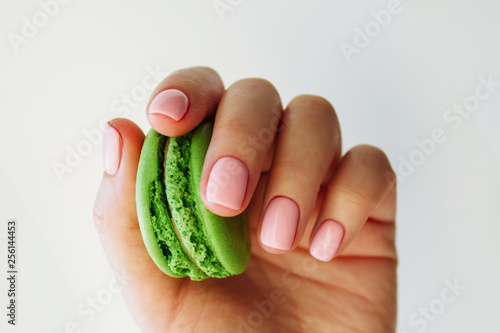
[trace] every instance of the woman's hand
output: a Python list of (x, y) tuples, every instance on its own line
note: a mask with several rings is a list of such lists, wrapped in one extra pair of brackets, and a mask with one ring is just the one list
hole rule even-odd
[(278, 92), (269, 82), (261, 79), (246, 79), (238, 81), (225, 90), (218, 74), (209, 68), (188, 68), (174, 73), (163, 81), (154, 92), (148, 105), (147, 117), (152, 127), (166, 136), (179, 136), (191, 131), (205, 118), (215, 119), (213, 135), (205, 161), (200, 190), (205, 205), (216, 214), (230, 216), (238, 214), (248, 207), (252, 230), (252, 257), (245, 273), (234, 277), (193, 282), (187, 278), (177, 279), (167, 276), (156, 267), (145, 248), (138, 225), (135, 201), (135, 180), (144, 134), (133, 122), (123, 119), (112, 120), (105, 131), (105, 172), (97, 198), (94, 211), (95, 222), (111, 265), (126, 286), (124, 292), (127, 303), (139, 326), (146, 332), (388, 332), (395, 331), (396, 307), (396, 275), (397, 259), (395, 245), (395, 176), (384, 153), (375, 147), (364, 145), (355, 147), (342, 156), (340, 127), (333, 107), (324, 98), (308, 95), (298, 96), (283, 110)]

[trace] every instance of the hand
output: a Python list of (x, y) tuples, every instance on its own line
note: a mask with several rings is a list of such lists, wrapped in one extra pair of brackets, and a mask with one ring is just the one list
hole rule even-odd
[[(218, 74), (209, 68), (189, 68), (174, 73), (163, 81), (154, 92), (148, 106), (147, 117), (152, 127), (164, 135), (177, 136), (189, 132), (205, 118), (215, 118), (214, 132), (205, 162), (200, 190), (205, 205), (216, 214), (229, 216), (238, 214), (248, 206), (252, 230), (252, 257), (245, 273), (234, 277), (193, 282), (187, 278), (177, 279), (167, 276), (158, 269), (148, 255), (140, 234), (135, 205), (135, 180), (144, 134), (133, 122), (123, 119), (113, 119), (105, 130), (105, 163), (106, 169), (94, 208), (94, 219), (111, 266), (115, 272), (125, 282), (124, 296), (132, 314), (144, 332), (388, 332), (395, 331), (396, 305), (396, 276), (397, 258), (395, 246), (395, 177), (387, 158), (381, 150), (367, 145), (356, 146), (341, 157), (341, 138), (339, 124), (333, 107), (324, 98), (303, 94), (292, 100), (284, 111), (277, 90), (268, 82), (261, 79), (245, 79), (235, 83), (225, 90)], [(232, 157), (242, 162), (248, 173), (248, 179), (231, 181), (227, 192), (206, 197), (207, 181), (218, 177), (210, 171), (221, 157)]]

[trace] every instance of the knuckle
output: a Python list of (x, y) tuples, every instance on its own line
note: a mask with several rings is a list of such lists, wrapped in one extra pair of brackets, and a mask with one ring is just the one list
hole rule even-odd
[(282, 188), (293, 189), (299, 193), (305, 189), (311, 190), (316, 193), (319, 191), (324, 172), (321, 168), (317, 166), (315, 167), (303, 160), (296, 158), (287, 158), (285, 159), (281, 159), (272, 165), (271, 170), (271, 180), (273, 184), (277, 184), (277, 186)]
[(242, 122), (241, 119), (236, 118), (232, 118), (227, 120), (225, 124), (225, 130), (226, 134), (230, 132), (230, 136), (233, 138), (233, 142), (240, 140), (246, 141), (250, 141), (257, 140), (257, 133), (254, 128), (249, 128), (248, 125)]
[(383, 174), (395, 177), (395, 174), (392, 168), (388, 157), (384, 151), (377, 147), (370, 145), (366, 144), (362, 144), (354, 147), (351, 151), (352, 155), (362, 164), (367, 167), (373, 168)]
[(336, 188), (337, 193), (342, 199), (342, 200), (351, 204), (355, 207), (361, 208), (374, 207), (376, 203), (375, 199), (359, 185), (354, 183), (347, 182), (345, 183), (339, 184), (338, 188)]
[(321, 146), (330, 151), (340, 151), (341, 141), (341, 134), (339, 122), (335, 110), (328, 100), (322, 97), (314, 95), (297, 95), (288, 105), (283, 118), (284, 126), (291, 125), (302, 133), (309, 135), (313, 133), (314, 137), (321, 141)]
[(290, 157), (289, 158), (283, 159), (279, 161), (280, 163), (272, 167), (275, 174), (282, 175), (289, 175), (288, 179), (293, 179), (297, 183), (303, 182), (305, 183), (309, 183), (311, 179), (315, 179), (317, 175), (311, 171), (313, 171), (310, 163), (302, 159)]
[(372, 145), (366, 144), (362, 144), (352, 148), (352, 152), (360, 156), (364, 156), (367, 158), (379, 161), (384, 161), (388, 162), (388, 158), (384, 151), (377, 147)]
[[(218, 73), (214, 70), (208, 67), (191, 67), (189, 68), (184, 68), (173, 72), (162, 81), (160, 85), (161, 89), (172, 88), (180, 88), (181, 90), (206, 92), (210, 90), (214, 82), (222, 83), (213, 79), (219, 78)], [(216, 88), (222, 88), (221, 86)]]
[(164, 88), (180, 88), (185, 90), (186, 88), (190, 90), (200, 90), (204, 87), (204, 83), (199, 77), (191, 75), (191, 73), (184, 71), (178, 71), (173, 73), (166, 78), (163, 83)]
[(219, 74), (213, 68), (204, 66), (200, 66), (198, 67), (194, 67), (194, 69), (204, 73), (204, 74), (214, 76), (219, 76)]
[(397, 180), (397, 176), (391, 165), (391, 164), (385, 152), (379, 148), (368, 144), (364, 144), (353, 147), (346, 155), (346, 157), (351, 158), (356, 163), (362, 166), (364, 170), (369, 170), (372, 175), (379, 178), (380, 182), (385, 182), (384, 187), (391, 187), (396, 186)]
[(335, 116), (336, 119), (336, 114), (334, 108), (330, 102), (326, 99), (320, 96), (305, 94), (295, 96), (289, 104), (289, 107), (295, 107), (293, 108), (303, 109), (312, 112)]
[[(313, 113), (313, 117), (320, 123), (327, 128), (333, 133), (339, 133), (340, 129), (339, 122), (334, 108), (328, 100), (320, 96), (314, 95), (303, 94), (295, 97), (290, 102), (287, 108), (287, 117), (291, 118), (308, 116), (306, 117), (311, 117), (311, 113)], [(331, 131), (332, 128), (336, 130)]]
[(278, 96), (278, 92), (272, 83), (265, 79), (261, 78), (245, 78), (235, 82), (229, 89), (235, 89), (235, 88), (255, 91), (259, 93), (264, 93), (266, 94)]

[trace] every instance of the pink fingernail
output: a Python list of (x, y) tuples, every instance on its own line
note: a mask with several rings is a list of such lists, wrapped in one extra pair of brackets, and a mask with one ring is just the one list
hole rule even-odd
[(188, 109), (189, 102), (188, 98), (182, 91), (175, 89), (169, 89), (161, 92), (155, 97), (151, 104), (149, 108), (149, 114), (161, 114), (169, 117), (177, 121), (178, 121), (184, 116)]
[(325, 220), (320, 226), (317, 231), (311, 243), (310, 248), (310, 254), (318, 260), (327, 262), (333, 259), (342, 241), (344, 234), (344, 229), (342, 225), (332, 220)]
[(122, 144), (121, 137), (118, 131), (107, 123), (106, 124), (104, 129), (103, 152), (104, 168), (106, 173), (111, 176), (115, 175), (119, 168), (122, 154)]
[(217, 161), (213, 167), (208, 180), (206, 194), (206, 199), (210, 202), (236, 210), (240, 209), (246, 192), (248, 177), (248, 169), (241, 161), (233, 157), (222, 157)]
[(260, 236), (262, 244), (276, 249), (285, 250), (291, 249), (294, 241), (298, 223), (299, 215), (299, 209), (296, 203), (290, 199), (285, 197), (277, 197), (272, 199), (266, 210), (264, 217)]

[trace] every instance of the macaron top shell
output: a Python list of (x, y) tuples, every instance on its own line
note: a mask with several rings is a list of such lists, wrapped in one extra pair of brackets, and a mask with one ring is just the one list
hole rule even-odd
[[(193, 131), (181, 137), (168, 138), (151, 129), (146, 138), (141, 154), (137, 178), (136, 197), (138, 216), (141, 230), (145, 244), (153, 260), (162, 271), (173, 277), (189, 276), (192, 280), (202, 280), (209, 276), (220, 278), (241, 273), (246, 269), (250, 256), (250, 233), (248, 219), (245, 213), (229, 218), (215, 215), (204, 206), (200, 196), (200, 184), (202, 168), (212, 133), (212, 123), (203, 123)], [(166, 156), (164, 150), (168, 146)]]

